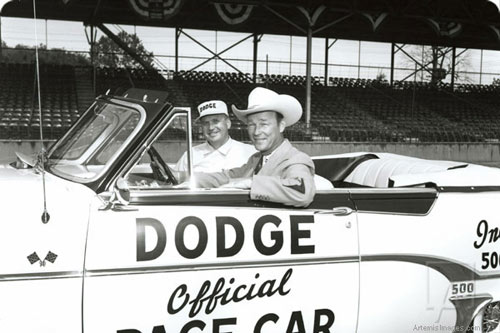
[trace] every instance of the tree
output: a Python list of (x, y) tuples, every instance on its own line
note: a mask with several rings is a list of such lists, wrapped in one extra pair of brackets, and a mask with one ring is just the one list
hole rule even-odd
[[(132, 57), (127, 54), (112, 40), (106, 36), (102, 36), (97, 42), (95, 46), (96, 63), (101, 66), (134, 68), (141, 66)], [(130, 34), (125, 31), (122, 31), (116, 36), (121, 40), (147, 62), (152, 65), (154, 56), (152, 52), (148, 52), (145, 48), (140, 39), (136, 34)]]
[[(434, 46), (412, 46), (408, 53), (421, 64), (426, 65), (427, 70), (421, 70), (424, 74), (424, 78), (432, 84), (436, 84), (442, 82), (447, 78), (451, 78), (452, 70), (452, 47)], [(470, 58), (468, 52), (466, 51), (459, 56), (455, 58), (455, 81), (459, 80), (468, 82), (472, 80), (464, 72), (470, 65)], [(405, 56), (405, 64), (411, 68), (415, 67), (415, 62), (409, 57)], [(417, 65), (419, 70), (421, 65)]]
[[(89, 57), (85, 54), (77, 53), (68, 51), (63, 48), (57, 48), (47, 49), (46, 45), (40, 44), (38, 48), (39, 50), (39, 57), (40, 63), (48, 64), (69, 65), (75, 66), (82, 65), (89, 65), (90, 63)], [(6, 44), (2, 43), (2, 62), (17, 63), (35, 63), (35, 48), (32, 46), (28, 46), (21, 44), (16, 45), (14, 48), (8, 48)]]

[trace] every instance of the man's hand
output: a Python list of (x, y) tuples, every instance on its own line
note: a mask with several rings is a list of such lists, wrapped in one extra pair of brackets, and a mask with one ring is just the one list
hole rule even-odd
[(238, 178), (232, 179), (232, 181), (228, 183), (221, 186), (221, 188), (229, 188), (246, 189), (250, 189), (252, 184), (252, 178), (250, 177), (246, 178)]

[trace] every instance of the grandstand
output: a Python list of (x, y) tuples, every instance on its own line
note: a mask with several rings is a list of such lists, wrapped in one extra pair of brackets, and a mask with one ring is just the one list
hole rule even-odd
[[(100, 67), (88, 53), (92, 66), (40, 65), (41, 119), (38, 110), (37, 84), (34, 64), (0, 63), (0, 145), (9, 149), (23, 142), (40, 143), (40, 119), (45, 139), (56, 140), (77, 120), (98, 94), (119, 94), (131, 87), (169, 91), (173, 105), (192, 107), (193, 111), (199, 103), (211, 99), (222, 99), (229, 105), (246, 106), (248, 93), (256, 86), (264, 86), (297, 97), (304, 108), (304, 118), (285, 132), (289, 139), (308, 147), (318, 155), (334, 152), (358, 150), (376, 150), (411, 153), (427, 158), (450, 158), (441, 153), (475, 150), (474, 157), (464, 155), (467, 160), (500, 161), (500, 138), (499, 85), (466, 84), (455, 82), (455, 66), (464, 50), (480, 51), (481, 66), (469, 70), (480, 79), (486, 75), (491, 79), (498, 74), (483, 70), (483, 50), (500, 51), (500, 13), (497, 5), (488, 0), (456, 0), (438, 1), (400, 0), (340, 1), (324, 2), (319, 6), (306, 6), (299, 0), (250, 3), (232, 0), (222, 5), (216, 2), (192, 0), (162, 1), (169, 9), (141, 8), (141, 1), (129, 0), (130, 6), (123, 6), (121, 0), (108, 0), (104, 6), (100, 0), (67, 1), (37, 0), (37, 18), (85, 23), (86, 42), (95, 46), (98, 29), (145, 69)], [(167, 47), (172, 49), (172, 67), (146, 64), (104, 24), (168, 28), (176, 36)], [(292, 75), (292, 68), (299, 68), (290, 53), (289, 75), (274, 74), (263, 66), (262, 51), (259, 57), (259, 44), (263, 35), (304, 37), (308, 43), (298, 51), (306, 57), (299, 75)], [(397, 65), (407, 52), (403, 49), (407, 44), (446, 47), (453, 70), (446, 77), (447, 81), (436, 83), (433, 66), (410, 56), (412, 64), (408, 69)], [(358, 52), (357, 79), (327, 72), (333, 67), (328, 51), (337, 40), (359, 42)], [(391, 60), (378, 79), (362, 78), (361, 41), (384, 43), (388, 46), (387, 60)], [(238, 32), (242, 39), (225, 48), (206, 46), (190, 30)], [(9, 1), (1, 10), (0, 16), (33, 18), (33, 2), (28, 0)], [(312, 38), (325, 40), (324, 49), (313, 51), (325, 51), (324, 61), (314, 63), (316, 71), (324, 67), (324, 77), (312, 77)], [(245, 125), (232, 116), (231, 137), (245, 141), (249, 140)], [(202, 57), (190, 56), (179, 50), (189, 41), (209, 52)], [(240, 44), (245, 47), (245, 59), (231, 59), (224, 52)], [(224, 64), (222, 71), (202, 71), (212, 59)], [(238, 68), (244, 62), (253, 64), (253, 73)], [(202, 139), (200, 129), (194, 126), (194, 139)], [(409, 146), (418, 146), (415, 151), (409, 152)], [(369, 68), (372, 74), (378, 68)], [(422, 73), (431, 73), (426, 79)], [(468, 149), (461, 149), (466, 142)], [(428, 152), (439, 151), (441, 155)]]
[[(363, 79), (329, 78), (325, 87), (323, 78), (314, 78), (312, 89), (312, 104), (311, 125), (307, 126), (303, 121), (287, 130), (286, 136), (293, 141), (369, 142), (498, 142), (500, 138), (499, 87), (491, 85), (457, 85), (453, 93), (445, 83), (437, 86), (419, 82), (396, 82), (392, 87), (385, 81)], [(249, 82), (250, 74), (219, 72), (170, 72), (165, 74), (166, 79), (158, 71), (120, 68), (97, 68), (96, 94), (122, 92), (131, 87), (161, 90), (169, 89), (172, 102), (179, 106), (188, 106), (195, 109), (198, 104), (206, 100), (217, 98), (224, 100), (227, 104), (245, 105), (248, 94), (256, 85)], [(91, 75), (80, 75), (91, 72), (89, 68), (45, 64), (40, 67), (42, 118), (45, 138), (57, 140), (88, 107), (91, 99), (82, 97), (92, 93)], [(39, 138), (39, 118), (34, 65), (0, 63), (0, 139), (34, 140)], [(304, 87), (305, 77), (293, 75), (261, 75), (257, 77), (258, 84), (296, 97), (304, 104)], [(245, 141), (249, 139), (244, 125), (232, 115), (231, 134), (234, 138)], [(84, 80), (89, 80), (88, 85), (81, 85)]]

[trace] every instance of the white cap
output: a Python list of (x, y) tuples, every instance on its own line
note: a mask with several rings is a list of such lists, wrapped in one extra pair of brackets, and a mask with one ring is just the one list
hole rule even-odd
[(205, 116), (211, 115), (222, 114), (229, 116), (228, 113), (227, 105), (222, 101), (218, 100), (210, 100), (212, 101), (207, 101), (198, 105), (197, 109), (198, 107), (199, 116), (196, 120), (196, 121)]

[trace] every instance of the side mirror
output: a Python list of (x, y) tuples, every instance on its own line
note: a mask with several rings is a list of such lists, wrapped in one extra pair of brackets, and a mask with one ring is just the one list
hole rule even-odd
[(101, 211), (105, 211), (110, 210), (120, 212), (137, 211), (137, 208), (132, 207), (128, 207), (130, 200), (130, 192), (127, 181), (123, 178), (119, 177), (116, 182), (115, 186), (112, 192), (105, 192), (99, 195), (99, 196), (103, 202), (103, 206), (98, 209)]
[(116, 182), (114, 194), (115, 194), (115, 198), (120, 204), (124, 205), (128, 205), (130, 201), (130, 192), (129, 187), (127, 182), (124, 178), (120, 177)]

